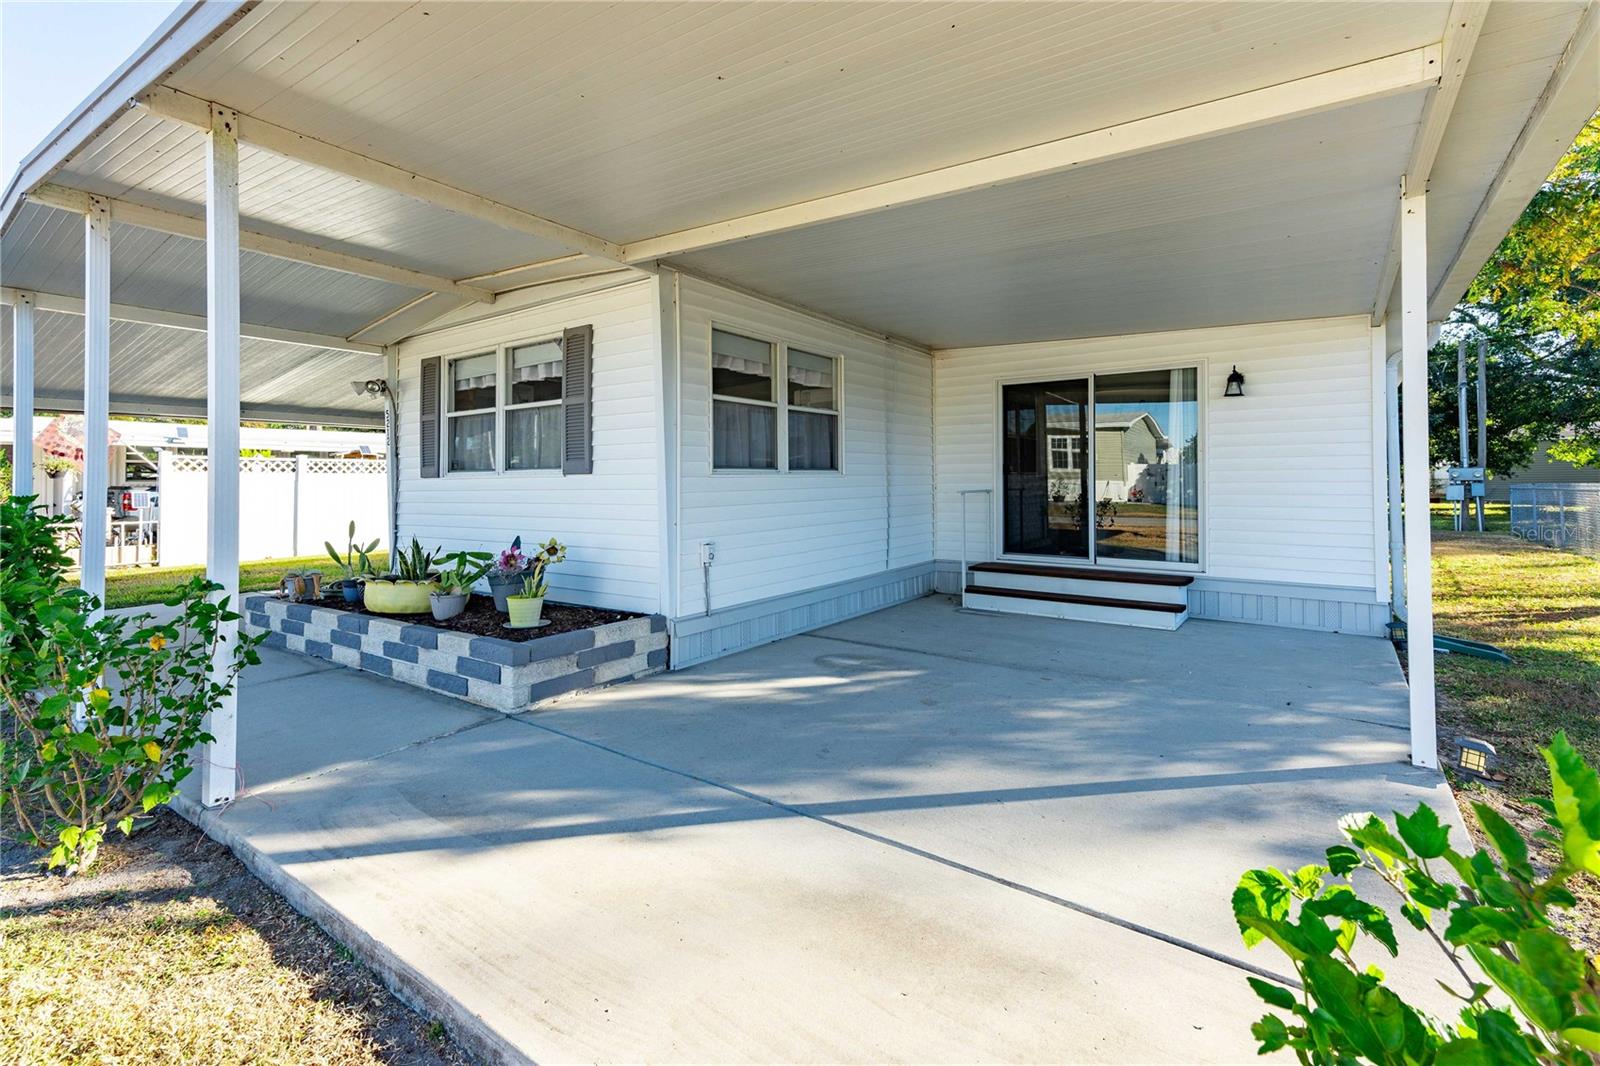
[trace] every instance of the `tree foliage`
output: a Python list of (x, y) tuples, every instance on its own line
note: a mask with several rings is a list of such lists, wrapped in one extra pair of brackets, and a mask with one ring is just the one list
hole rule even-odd
[[(1551, 456), (1580, 464), (1600, 464), (1600, 113), (1590, 120), (1481, 271), (1446, 326), (1443, 340), (1430, 353), (1430, 406), (1434, 461), (1457, 462), (1456, 341), (1465, 336), (1469, 349), (1469, 381), (1476, 382), (1476, 343), (1480, 335), (1488, 341), (1489, 467), (1497, 473), (1508, 473), (1528, 463), (1539, 441), (1554, 441)], [(1469, 391), (1469, 412), (1475, 402)]]

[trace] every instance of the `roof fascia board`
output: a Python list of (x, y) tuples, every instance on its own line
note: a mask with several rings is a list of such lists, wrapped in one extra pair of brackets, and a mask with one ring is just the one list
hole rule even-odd
[(882, 183), (635, 242), (624, 248), (629, 263), (652, 261), (756, 237), (801, 228), (1065, 171), (1076, 167), (1133, 156), (1423, 88), (1438, 82), (1443, 48), (1436, 44), (1357, 64), (1004, 153)]
[[(623, 264), (621, 246), (594, 235), (435, 180), (378, 159), (374, 159), (240, 112), (238, 132), (240, 140), (275, 154), (363, 181), (443, 208), (557, 244), (572, 251)], [(212, 103), (164, 85), (156, 85), (139, 94), (135, 102), (154, 115), (201, 129), (209, 129)]]
[[(1429, 316), (1434, 319), (1446, 318), (1542, 182), (1600, 103), (1600, 0), (1589, 0), (1563, 53), (1523, 127), (1489, 185), (1437, 287), (1430, 293)], [(1533, 186), (1508, 191), (1511, 176), (1525, 165), (1537, 164), (1537, 178)]]
[(0, 235), (8, 230), (27, 192), (46, 179), (122, 114), (132, 97), (169, 75), (178, 65), (226, 31), (258, 4), (258, 0), (189, 0), (178, 7), (139, 48), (32, 151), (23, 159), (0, 201)]
[[(494, 293), (485, 288), (459, 283), (452, 279), (320, 247), (298, 240), (288, 239), (240, 227), (239, 238), (241, 248), (269, 256), (415, 288), (455, 295), (471, 301), (493, 303)], [(202, 213), (185, 213), (110, 197), (99, 197), (109, 204), (114, 222), (204, 241), (206, 237), (206, 221)], [(90, 193), (84, 190), (47, 183), (37, 187), (26, 196), (28, 200), (53, 208), (78, 213), (87, 213)]]
[[(368, 355), (383, 356), (382, 346), (352, 341), (338, 336), (257, 324), (241, 323), (240, 337)], [(110, 317), (114, 320), (166, 327), (204, 333), (207, 329), (206, 316), (118, 303), (110, 304)], [(0, 289), (0, 304), (12, 305), (20, 292), (32, 293), (37, 310), (76, 315), (84, 315), (84, 302), (82, 298), (45, 292), (7, 287)]]

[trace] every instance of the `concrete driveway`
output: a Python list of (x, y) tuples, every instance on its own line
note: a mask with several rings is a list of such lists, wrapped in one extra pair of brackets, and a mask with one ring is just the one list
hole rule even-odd
[[(1229, 917), (1229, 893), (1244, 868), (1318, 859), (1342, 812), (1412, 808), (1420, 798), (1453, 813), (1442, 778), (1407, 766), (1404, 685), (1391, 648), (1379, 640), (1195, 621), (1173, 633), (963, 612), (936, 596), (689, 670), (570, 699), (540, 713), (509, 718), (326, 664), (276, 653), (247, 681), (241, 701), (240, 754), (248, 795), (208, 825), (431, 1013), (447, 1018), (485, 1056), (541, 1060), (718, 1062), (1243, 1061), (1255, 1058), (1247, 1026), (1262, 1011), (1243, 981), (1250, 966), (1282, 972), (1278, 956), (1245, 952)], [(1399, 973), (1401, 984), (1424, 988), (1426, 975)]]

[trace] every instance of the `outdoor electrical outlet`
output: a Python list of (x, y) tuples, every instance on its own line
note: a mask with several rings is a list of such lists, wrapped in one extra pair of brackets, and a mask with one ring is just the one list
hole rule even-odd
[(710, 565), (715, 561), (715, 546), (714, 542), (705, 541), (700, 543), (700, 561), (702, 566)]

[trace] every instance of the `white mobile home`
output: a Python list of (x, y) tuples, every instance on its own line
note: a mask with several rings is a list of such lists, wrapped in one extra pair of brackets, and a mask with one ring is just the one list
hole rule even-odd
[[(876, 5), (223, 3), (185, 7), (25, 162), (3, 201), (7, 337), (20, 413), (45, 367), (84, 366), (82, 407), (92, 423), (126, 404), (207, 404), (219, 424), (253, 409), (377, 412), (378, 399), (349, 404), (347, 380), (369, 379), (387, 407), (399, 469), (393, 510), (398, 536), (460, 547), (555, 535), (572, 547), (555, 592), (574, 601), (665, 614), (676, 668), (939, 589), (981, 608), (1173, 628), (1194, 616), (1380, 635), (1409, 591), (1415, 759), (1434, 762), (1427, 509), (1400, 516), (1400, 457), (1412, 498), (1427, 498), (1425, 404), (1396, 408), (1398, 381), (1423, 374), (1428, 339), (1600, 99), (1600, 10), (1593, 3)], [(210, 353), (154, 380), (118, 331), (204, 330)], [(225, 478), (210, 535), (222, 575), (238, 540)], [(1147, 441), (1126, 457), (1112, 428), (1137, 422)]]

